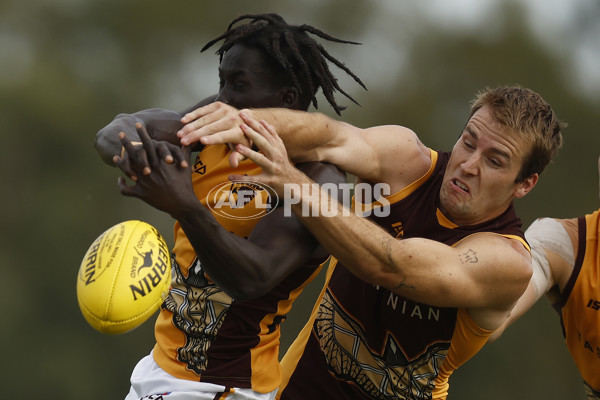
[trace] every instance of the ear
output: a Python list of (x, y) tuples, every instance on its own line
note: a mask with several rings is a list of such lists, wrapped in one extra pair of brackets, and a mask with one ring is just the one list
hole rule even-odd
[(528, 177), (522, 182), (518, 184), (515, 190), (515, 197), (517, 198), (521, 198), (531, 191), (536, 184), (538, 180), (539, 176), (536, 172), (535, 174), (531, 175)]
[(287, 86), (281, 89), (281, 107), (293, 109), (298, 108), (299, 104), (299, 91), (296, 87), (292, 86)]

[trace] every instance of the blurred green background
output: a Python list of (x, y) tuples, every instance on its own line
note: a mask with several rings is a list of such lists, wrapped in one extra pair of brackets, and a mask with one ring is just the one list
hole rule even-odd
[[(104, 336), (88, 326), (78, 310), (75, 291), (76, 274), (87, 247), (103, 230), (122, 220), (139, 218), (155, 224), (172, 245), (172, 220), (138, 200), (120, 196), (117, 186), (117, 170), (103, 165), (92, 146), (95, 133), (118, 113), (156, 107), (181, 110), (217, 90), (217, 57), (212, 49), (200, 54), (200, 47), (221, 33), (233, 18), (244, 13), (277, 12), (293, 24), (310, 24), (338, 37), (361, 42), (362, 46), (324, 44), (330, 51), (363, 79), (369, 90), (365, 91), (335, 68), (342, 86), (362, 104), (359, 108), (338, 95), (339, 102), (349, 105), (342, 119), (362, 127), (391, 123), (402, 124), (416, 130), (427, 145), (439, 149), (450, 149), (467, 119), (468, 103), (477, 90), (487, 85), (515, 83), (538, 91), (550, 102), (560, 118), (568, 123), (564, 147), (532, 193), (516, 203), (526, 226), (537, 216), (573, 217), (598, 208), (598, 180), (600, 80), (600, 3), (595, 0), (460, 0), (380, 0), (230, 1), (4, 0), (0, 2), (0, 117), (3, 143), (0, 163), (2, 176), (0, 261), (2, 293), (6, 294), (0, 341), (2, 345), (2, 398), (119, 399), (127, 394), (131, 369), (153, 346), (153, 318), (136, 330), (121, 336)], [(451, 378), (450, 399), (584, 399), (579, 375), (563, 344), (558, 318), (542, 300), (498, 342), (486, 347)], [(307, 316), (323, 276), (309, 287), (283, 326), (282, 351), (286, 349)], [(333, 116), (324, 98), (319, 110)]]

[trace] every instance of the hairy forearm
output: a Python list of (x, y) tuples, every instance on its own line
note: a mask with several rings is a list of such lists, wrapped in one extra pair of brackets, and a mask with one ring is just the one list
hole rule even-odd
[[(322, 245), (350, 271), (364, 281), (384, 287), (411, 300), (439, 307), (457, 307), (481, 309), (491, 307), (502, 312), (507, 311), (524, 291), (531, 274), (530, 269), (521, 244), (499, 235), (491, 234), (472, 235), (455, 246), (451, 246), (426, 238), (415, 237), (398, 240), (373, 222), (336, 205), (325, 191), (319, 189), (319, 197), (302, 195), (302, 201), (294, 206), (294, 212)], [(306, 211), (318, 208), (313, 206), (315, 202), (320, 203), (320, 210), (338, 210), (332, 215), (312, 216)]]
[[(337, 203), (326, 192), (319, 189), (317, 185), (313, 184), (308, 191), (305, 185), (301, 202), (293, 205), (293, 210), (320, 243), (350, 271), (364, 281), (384, 287), (413, 300), (434, 305), (443, 305), (439, 299), (445, 300), (445, 292), (448, 287), (444, 282), (451, 281), (452, 277), (440, 279), (440, 271), (441, 259), (448, 265), (459, 260), (455, 251), (448, 246), (422, 238), (416, 238), (397, 240), (386, 231), (366, 218), (360, 217)], [(310, 184), (309, 178), (295, 178), (294, 182)], [(326, 217), (323, 210), (336, 210)], [(314, 213), (315, 209), (320, 210), (318, 218)], [(430, 295), (435, 289), (437, 296)]]
[(396, 268), (394, 259), (392, 255), (392, 242), (396, 240), (386, 232), (368, 220), (358, 216), (351, 210), (343, 206), (303, 174), (298, 173), (294, 178), (296, 190), (300, 190), (302, 194), (291, 192), (290, 196), (301, 200), (292, 206), (293, 212), (309, 229), (315, 236), (319, 242), (354, 273), (362, 279), (371, 283), (380, 284), (387, 273), (399, 274), (403, 273)]
[(314, 161), (332, 161), (326, 159), (327, 150), (335, 146), (339, 131), (351, 127), (347, 124), (333, 119), (321, 113), (282, 109), (252, 109), (252, 116), (258, 120), (265, 120), (275, 128), (285, 145), (290, 159), (295, 162)]

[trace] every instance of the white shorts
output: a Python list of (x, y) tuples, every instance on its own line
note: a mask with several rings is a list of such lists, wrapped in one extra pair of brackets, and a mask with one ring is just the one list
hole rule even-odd
[(267, 393), (259, 393), (250, 389), (234, 388), (228, 389), (224, 386), (201, 382), (179, 379), (169, 374), (160, 368), (155, 362), (152, 353), (141, 359), (135, 367), (131, 376), (131, 388), (125, 400), (212, 400), (220, 399), (235, 400), (274, 400), (277, 390)]

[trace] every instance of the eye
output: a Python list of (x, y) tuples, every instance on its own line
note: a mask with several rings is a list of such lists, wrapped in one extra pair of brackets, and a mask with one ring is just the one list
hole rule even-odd
[(501, 165), (500, 161), (494, 158), (488, 158), (489, 162), (492, 167), (497, 168), (501, 167)]
[(236, 88), (242, 88), (246, 86), (247, 84), (247, 82), (245, 80), (241, 79), (235, 79), (233, 83)]
[(469, 149), (473, 149), (475, 148), (473, 144), (468, 140), (463, 140), (464, 145)]

